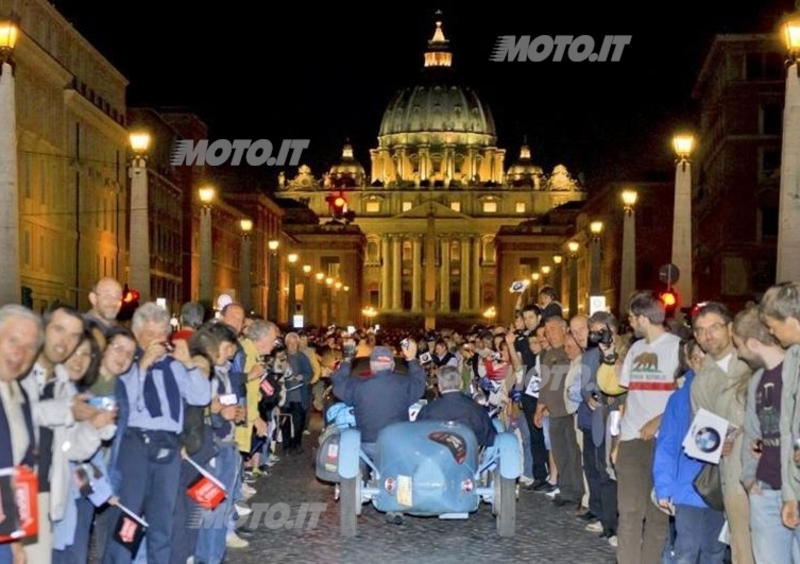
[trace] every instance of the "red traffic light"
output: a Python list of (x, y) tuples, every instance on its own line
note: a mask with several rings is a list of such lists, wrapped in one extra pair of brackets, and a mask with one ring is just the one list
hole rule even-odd
[(133, 303), (139, 300), (140, 296), (139, 292), (135, 290), (127, 290), (123, 296), (123, 303)]
[(660, 298), (662, 302), (667, 309), (675, 307), (677, 303), (677, 297), (675, 293), (670, 291), (666, 291), (661, 294)]

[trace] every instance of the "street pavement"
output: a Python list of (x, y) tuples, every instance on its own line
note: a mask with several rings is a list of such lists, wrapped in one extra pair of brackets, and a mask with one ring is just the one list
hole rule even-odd
[(494, 517), (488, 504), (484, 504), (466, 520), (444, 520), (406, 516), (403, 525), (386, 524), (384, 514), (365, 504), (357, 525), (358, 531), (356, 538), (346, 539), (340, 537), (338, 527), (338, 507), (334, 497), (334, 486), (316, 480), (313, 466), (314, 454), (318, 441), (318, 432), (303, 437), (304, 446), (302, 454), (281, 456), (281, 460), (253, 484), (258, 493), (246, 503), (255, 511), (239, 521), (253, 532), (247, 536), (250, 547), (228, 550), (226, 563), (251, 564), (282, 560), (293, 564), (344, 563), (418, 564), (461, 563), (468, 559), (473, 560), (559, 564), (602, 564), (615, 562), (615, 549), (596, 534), (584, 530), (585, 522), (574, 516), (575, 507), (555, 507), (543, 494), (520, 490), (517, 506), (517, 532), (514, 538), (497, 537)]

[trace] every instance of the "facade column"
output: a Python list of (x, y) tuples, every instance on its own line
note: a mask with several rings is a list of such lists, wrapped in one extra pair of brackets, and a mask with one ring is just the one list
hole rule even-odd
[(440, 298), (439, 310), (443, 312), (450, 312), (450, 242), (449, 238), (443, 237), (440, 242), (441, 254), (440, 281), (440, 288), (439, 292)]
[(421, 237), (415, 233), (412, 239), (412, 311), (417, 312), (422, 311), (421, 287), (422, 275), (422, 246)]
[(462, 237), (460, 243), (461, 250), (460, 265), (460, 311), (465, 312), (470, 311), (471, 307), (470, 280), (471, 270), (470, 253), (471, 249), (470, 247), (471, 239), (467, 237)]
[(482, 305), (482, 298), (481, 293), (482, 289), (481, 280), (481, 262), (482, 244), (480, 236), (477, 236), (472, 238), (473, 251), (472, 274), (472, 301), (471, 306), (473, 311), (477, 311), (481, 309)]
[(390, 278), (391, 269), (392, 260), (391, 262), (390, 241), (391, 235), (384, 234), (381, 239), (381, 251), (382, 269), (381, 274), (382, 278), (380, 292), (380, 304), (381, 310), (386, 311), (390, 309), (391, 304), (390, 295), (391, 297)]
[(390, 309), (394, 310), (398, 310), (402, 309), (401, 297), (402, 283), (402, 241), (403, 239), (401, 235), (394, 235), (392, 243), (392, 282), (391, 305)]

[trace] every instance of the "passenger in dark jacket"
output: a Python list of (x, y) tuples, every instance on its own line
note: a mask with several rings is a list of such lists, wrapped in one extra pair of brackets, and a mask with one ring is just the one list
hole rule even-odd
[(417, 348), (416, 343), (409, 340), (408, 346), (402, 350), (408, 364), (408, 374), (402, 374), (395, 371), (395, 361), (393, 353), (389, 348), (381, 346), (375, 348), (370, 355), (370, 365), (373, 375), (367, 378), (351, 374), (350, 359), (345, 359), (331, 377), (334, 395), (343, 402), (353, 407), (357, 427), (361, 432), (362, 444), (375, 444), (381, 429), (393, 423), (409, 420), (408, 408), (424, 395), (426, 386), (426, 375), (416, 358)]
[(473, 400), (460, 392), (461, 377), (457, 368), (445, 366), (441, 368), (437, 379), (441, 396), (423, 407), (417, 416), (416, 420), (433, 420), (450, 421), (462, 424), (472, 429), (479, 445), (484, 447), (493, 445), (496, 434), (494, 426), (485, 408), (479, 405)]

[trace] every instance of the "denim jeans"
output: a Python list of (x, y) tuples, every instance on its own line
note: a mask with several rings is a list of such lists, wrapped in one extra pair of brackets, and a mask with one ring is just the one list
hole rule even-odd
[(771, 489), (761, 481), (761, 493), (753, 493), (749, 494), (750, 508), (750, 523), (752, 544), (755, 560), (758, 564), (765, 563), (791, 563), (800, 564), (798, 557), (798, 548), (800, 541), (800, 527), (793, 530), (783, 526), (781, 519), (782, 500), (780, 491)]
[(725, 520), (724, 513), (716, 510), (685, 505), (677, 505), (675, 515), (676, 538), (673, 546), (674, 554), (672, 564), (694, 564), (698, 562), (705, 564), (722, 564), (725, 553), (726, 545), (717, 540)]
[(208, 564), (221, 564), (225, 556), (229, 520), (234, 509), (234, 490), (241, 467), (241, 461), (238, 448), (235, 444), (222, 443), (218, 445), (218, 454), (213, 460), (214, 464), (213, 468), (208, 468), (214, 477), (222, 483), (226, 490), (226, 498), (213, 510), (203, 509), (195, 553), (195, 560)]
[(529, 478), (533, 478), (533, 459), (531, 447), (531, 435), (529, 426), (522, 412), (520, 412), (520, 416), (511, 422), (512, 425), (517, 427), (520, 431), (521, 445), (523, 456), (523, 468), (522, 475)]

